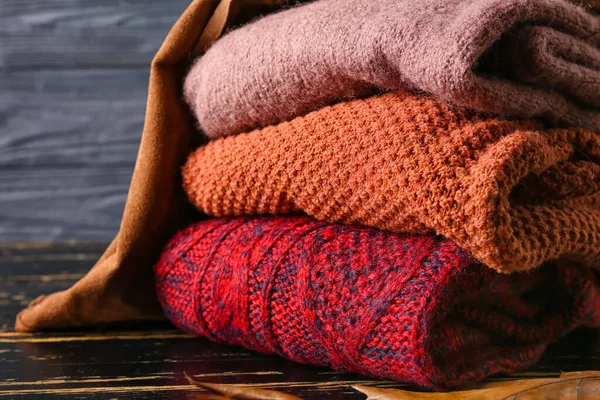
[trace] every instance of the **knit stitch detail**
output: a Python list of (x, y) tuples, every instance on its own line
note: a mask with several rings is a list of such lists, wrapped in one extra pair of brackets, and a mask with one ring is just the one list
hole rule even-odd
[(600, 260), (600, 166), (600, 138), (592, 132), (581, 129), (543, 129), (540, 123), (504, 120), (454, 107), (426, 96), (407, 92), (396, 92), (340, 103), (284, 123), (248, 133), (212, 141), (194, 151), (183, 168), (183, 184), (190, 200), (200, 211), (215, 217), (275, 214), (302, 211), (322, 221), (365, 226), (397, 232), (423, 233), (434, 232), (449, 238), (470, 251), (481, 262), (500, 271), (529, 270), (549, 260), (566, 258), (597, 267)]
[(522, 118), (542, 117), (551, 123), (581, 127), (600, 133), (600, 18), (562, 0), (353, 0), (350, 7), (347, 0), (321, 0), (270, 15), (232, 31), (220, 39), (193, 65), (184, 82), (184, 95), (203, 132), (211, 138), (233, 135), (285, 121), (340, 101), (372, 94), (375, 89), (397, 90), (409, 88), (433, 94), (436, 98), (469, 108)]
[(219, 342), (242, 346), (265, 353), (276, 353), (296, 362), (322, 365), (382, 378), (390, 378), (440, 390), (457, 388), (499, 373), (509, 373), (529, 367), (540, 357), (547, 345), (575, 327), (600, 324), (600, 288), (593, 270), (574, 264), (552, 264), (528, 273), (499, 274), (476, 262), (467, 252), (448, 240), (432, 235), (404, 235), (370, 229), (325, 224), (303, 216), (206, 220), (195, 224), (175, 235), (155, 268), (158, 295), (168, 318), (184, 331), (208, 337)]

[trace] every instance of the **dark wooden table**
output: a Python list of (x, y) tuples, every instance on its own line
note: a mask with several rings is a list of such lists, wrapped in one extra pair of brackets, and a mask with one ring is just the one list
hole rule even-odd
[[(337, 373), (328, 369), (298, 365), (276, 357), (260, 355), (243, 349), (218, 345), (201, 338), (194, 338), (179, 332), (166, 323), (97, 328), (84, 331), (70, 331), (35, 334), (21, 334), (13, 332), (13, 323), (16, 313), (38, 295), (68, 288), (84, 274), (104, 249), (104, 245), (70, 243), (58, 245), (30, 243), (26, 244), (0, 245), (0, 393), (0, 398), (17, 399), (187, 399), (200, 392), (188, 384), (183, 375), (184, 370), (202, 381), (241, 384), (273, 389), (295, 394), (305, 399), (364, 399), (348, 385), (354, 383), (390, 387), (402, 387), (397, 383), (370, 379), (356, 375)], [(560, 371), (568, 371), (600, 369), (600, 335), (595, 331), (584, 331), (573, 334), (551, 348), (539, 364), (528, 372), (514, 375), (509, 378), (557, 376)]]

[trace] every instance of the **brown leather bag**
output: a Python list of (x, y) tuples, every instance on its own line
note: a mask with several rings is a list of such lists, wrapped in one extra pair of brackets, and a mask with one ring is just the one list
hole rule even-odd
[(68, 290), (37, 298), (16, 317), (17, 331), (28, 331), (81, 326), (128, 320), (144, 320), (163, 319), (163, 314), (154, 289), (152, 267), (166, 241), (179, 229), (189, 222), (195, 212), (188, 203), (181, 187), (180, 166), (190, 151), (200, 139), (181, 94), (181, 82), (191, 59), (203, 51), (222, 34), (227, 27), (240, 23), (258, 14), (274, 10), (281, 4), (287, 4), (286, 0), (195, 0), (174, 25), (152, 62), (150, 76), (147, 109), (141, 143), (119, 232), (90, 272)]

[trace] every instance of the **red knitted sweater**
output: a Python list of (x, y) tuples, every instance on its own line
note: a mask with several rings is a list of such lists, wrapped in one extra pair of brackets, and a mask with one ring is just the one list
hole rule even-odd
[(185, 331), (266, 353), (276, 353), (298, 362), (323, 365), (379, 377), (387, 377), (437, 389), (451, 389), (500, 373), (507, 373), (530, 366), (539, 358), (549, 343), (577, 326), (600, 324), (600, 287), (593, 270), (573, 264), (553, 264), (525, 273), (499, 274), (476, 262), (467, 252), (448, 240), (432, 235), (415, 236), (329, 224), (302, 217), (214, 219), (194, 224), (175, 236), (167, 246), (155, 269), (158, 294), (168, 318)]

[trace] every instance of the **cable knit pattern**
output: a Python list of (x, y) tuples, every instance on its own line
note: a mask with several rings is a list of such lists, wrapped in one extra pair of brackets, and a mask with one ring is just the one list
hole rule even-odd
[(502, 120), (455, 108), (422, 95), (401, 92), (385, 94), (338, 104), (275, 126), (210, 142), (194, 151), (183, 168), (183, 184), (191, 202), (201, 211), (212, 216), (233, 216), (287, 213), (300, 210), (322, 221), (368, 226), (398, 232), (426, 233), (432, 231), (445, 236), (471, 251), (484, 264), (501, 271), (529, 270), (547, 260), (565, 257), (597, 266), (600, 255), (600, 237), (599, 180), (600, 138), (588, 131), (577, 129), (544, 131), (534, 122)]
[(524, 274), (499, 274), (474, 261), (467, 251), (442, 237), (402, 235), (370, 229), (330, 225), (301, 216), (227, 219), (213, 219), (195, 224), (175, 236), (167, 246), (155, 269), (158, 295), (168, 318), (183, 330), (221, 342), (242, 346), (265, 353), (276, 353), (297, 362), (332, 366), (337, 369), (408, 382), (435, 389), (450, 389), (473, 383), (493, 374), (508, 373), (530, 366), (539, 358), (548, 344), (577, 326), (600, 323), (600, 290), (592, 269), (566, 263), (559, 267), (552, 265)]
[(346, 0), (321, 0), (271, 15), (229, 33), (214, 44), (191, 68), (184, 85), (185, 97), (199, 121), (200, 128), (211, 138), (230, 135), (282, 122), (343, 99), (365, 95), (377, 87), (389, 89), (412, 88), (432, 93), (438, 98), (471, 108), (512, 116), (529, 117), (544, 117), (553, 123), (566, 123), (600, 132), (600, 18), (562, 0), (353, 0), (351, 8)]

